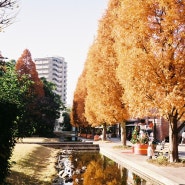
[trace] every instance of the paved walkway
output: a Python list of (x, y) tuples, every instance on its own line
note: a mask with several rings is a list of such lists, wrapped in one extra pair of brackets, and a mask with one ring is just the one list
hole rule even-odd
[[(158, 166), (151, 164), (147, 162), (147, 156), (143, 155), (137, 155), (132, 153), (127, 152), (119, 147), (114, 147), (117, 146), (121, 146), (121, 141), (117, 138), (111, 138), (111, 141), (94, 141), (94, 143), (99, 144), (100, 148), (100, 152), (104, 155), (115, 161), (126, 168), (131, 170), (137, 174), (139, 173), (143, 178), (147, 180), (148, 179), (153, 181), (152, 185), (185, 185), (185, 167), (168, 167)], [(179, 154), (180, 158), (185, 158), (185, 145), (179, 145)], [(159, 147), (161, 146), (156, 146)]]

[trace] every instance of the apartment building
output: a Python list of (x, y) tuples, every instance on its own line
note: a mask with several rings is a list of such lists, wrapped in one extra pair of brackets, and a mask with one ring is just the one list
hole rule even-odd
[(61, 101), (65, 104), (66, 104), (67, 94), (67, 63), (63, 57), (47, 57), (43, 58), (35, 58), (34, 60), (39, 77), (44, 77), (48, 80), (47, 81), (54, 83), (56, 86), (56, 88), (55, 93), (61, 96)]

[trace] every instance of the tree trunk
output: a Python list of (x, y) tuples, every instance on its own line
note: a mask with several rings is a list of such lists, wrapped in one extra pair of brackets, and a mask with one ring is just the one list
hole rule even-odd
[(102, 140), (105, 141), (106, 139), (106, 123), (103, 123), (103, 127), (102, 136)]
[(126, 125), (125, 124), (127, 123), (123, 122), (121, 124), (121, 141), (124, 147), (125, 145), (126, 147)]
[(156, 140), (156, 124), (155, 119), (154, 117), (154, 121), (153, 132), (153, 139)]
[(178, 134), (177, 123), (177, 119), (174, 117), (173, 116), (171, 120), (170, 118), (169, 127), (169, 161), (172, 162), (177, 162), (179, 161), (178, 150)]

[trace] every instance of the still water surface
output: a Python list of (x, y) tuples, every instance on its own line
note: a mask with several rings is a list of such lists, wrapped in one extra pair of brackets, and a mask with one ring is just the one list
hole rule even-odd
[(126, 168), (121, 167), (116, 163), (108, 158), (102, 155), (98, 152), (73, 152), (66, 150), (64, 151), (63, 151), (59, 154), (57, 163), (56, 168), (58, 172), (57, 177), (53, 180), (53, 184), (51, 185), (140, 185), (141, 183), (141, 178), (125, 169)]

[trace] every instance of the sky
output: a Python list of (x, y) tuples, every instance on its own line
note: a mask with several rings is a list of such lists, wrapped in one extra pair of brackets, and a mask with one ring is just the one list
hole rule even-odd
[(68, 75), (67, 79), (68, 83), (67, 92), (67, 104), (72, 105), (74, 90), (75, 90), (78, 79), (82, 72), (89, 48), (96, 37), (99, 21), (106, 11), (108, 4), (108, 0), (19, 0), (19, 9), (16, 17), (13, 23), (2, 32), (0, 34), (0, 50), (3, 56), (8, 58), (17, 60), (22, 54), (25, 49), (28, 49), (31, 53), (32, 59), (36, 58), (57, 56), (64, 57), (68, 67)]

